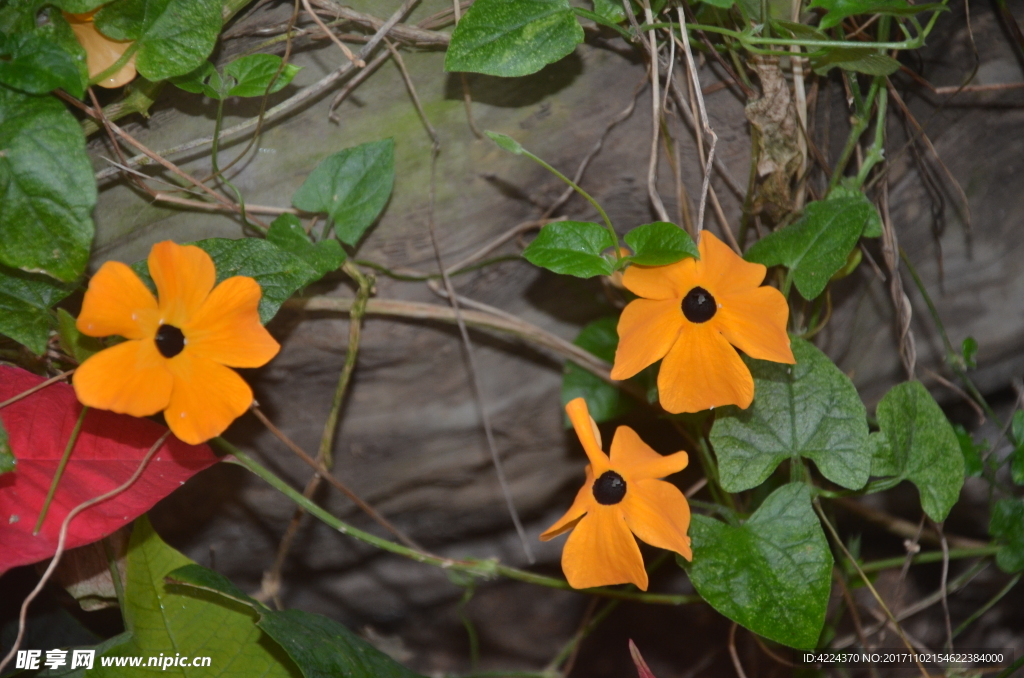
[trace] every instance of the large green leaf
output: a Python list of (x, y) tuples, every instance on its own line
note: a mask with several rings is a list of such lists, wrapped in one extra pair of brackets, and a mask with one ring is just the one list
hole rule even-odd
[(6, 36), (0, 33), (0, 83), (28, 93), (46, 93), (58, 88), (63, 88), (76, 97), (81, 97), (84, 91), (77, 63), (73, 56), (52, 41), (32, 33), (19, 33), (14, 35)]
[[(565, 366), (561, 395), (563, 406), (577, 397), (582, 397), (586, 401), (590, 415), (596, 422), (604, 422), (626, 414), (633, 408), (634, 401), (621, 390), (572, 362), (568, 361)], [(618, 342), (617, 325), (618, 317), (604, 317), (587, 324), (581, 331), (573, 343), (607, 362), (613, 362)]]
[(810, 3), (809, 8), (819, 8), (827, 10), (827, 14), (823, 17), (819, 25), (821, 29), (827, 29), (839, 25), (844, 18), (860, 14), (912, 15), (924, 11), (942, 9), (944, 5), (937, 3), (912, 5), (906, 0), (814, 0)]
[(689, 534), (692, 540), (693, 559), (687, 570), (696, 590), (716, 610), (759, 635), (794, 648), (811, 648), (816, 645), (823, 626), (829, 596), (833, 559), (819, 521), (812, 508), (809, 488), (804, 483), (792, 483), (775, 490), (742, 527), (734, 527), (700, 514), (693, 515)]
[(859, 489), (865, 485), (869, 476), (872, 449), (869, 445), (865, 409), (852, 382), (822, 352), (806, 341), (794, 338), (791, 345), (797, 364), (790, 365), (744, 358), (754, 378), (756, 398), (746, 411), (730, 405), (719, 409), (710, 435), (719, 463), (721, 485), (728, 491), (737, 492), (759, 486), (782, 461), (797, 456), (811, 459), (826, 478), (849, 489)]
[(283, 250), (302, 258), (322, 276), (337, 269), (344, 262), (346, 255), (339, 242), (333, 239), (323, 240), (314, 244), (303, 228), (300, 220), (294, 214), (283, 214), (273, 221), (267, 234), (267, 240)]
[(560, 221), (547, 224), (524, 251), (523, 256), (533, 264), (558, 273), (584, 278), (611, 274), (613, 270), (612, 263), (601, 253), (615, 246), (615, 242), (605, 228), (593, 222)]
[(1024, 501), (1013, 497), (997, 500), (992, 507), (989, 531), (991, 536), (1000, 542), (1001, 547), (996, 556), (997, 565), (1006, 572), (1016, 572), (1024, 570)]
[(756, 242), (745, 255), (748, 260), (769, 266), (784, 265), (790, 269), (797, 289), (807, 299), (814, 299), (822, 293), (828, 281), (847, 262), (848, 256), (871, 219), (874, 206), (858, 197), (814, 202), (807, 205), (800, 219)]
[[(289, 84), (302, 67), (291, 64), (281, 66), (282, 58), (275, 55), (259, 53), (241, 57), (227, 64), (223, 69), (223, 75), (208, 61), (187, 74), (170, 79), (178, 88), (194, 93), (200, 93), (217, 100), (222, 100), (232, 96), (249, 97), (259, 97), (277, 92)], [(267, 91), (272, 81), (274, 85)]]
[(674, 263), (688, 257), (699, 257), (698, 248), (686, 231), (672, 223), (664, 222), (656, 222), (639, 226), (626, 233), (624, 240), (633, 253), (629, 258), (632, 263), (648, 266), (659, 266)]
[(909, 480), (917, 486), (924, 512), (935, 521), (943, 521), (959, 497), (965, 474), (964, 458), (954, 430), (939, 406), (920, 382), (912, 381), (894, 386), (878, 404), (876, 416), (886, 443), (879, 453), (884, 461), (875, 465), (875, 473), (882, 471), (897, 478)]
[(43, 275), (27, 273), (0, 265), (0, 332), (26, 346), (38, 356), (45, 352), (50, 330), (55, 326), (49, 308), (69, 295), (75, 288), (74, 284), (62, 283)]
[(95, 16), (95, 25), (100, 32), (115, 40), (129, 40), (137, 42), (136, 69), (148, 79), (155, 81), (186, 74), (200, 66), (212, 51), (222, 26), (221, 0), (115, 0), (100, 9)]
[(135, 522), (128, 550), (123, 615), (130, 638), (96, 659), (91, 676), (125, 676), (125, 669), (114, 666), (103, 666), (105, 658), (112, 664), (115, 657), (153, 657), (162, 654), (166, 657), (211, 657), (211, 666), (200, 671), (178, 666), (161, 667), (160, 675), (193, 678), (197, 676), (259, 676), (263, 678), (299, 678), (302, 674), (285, 652), (256, 625), (257, 614), (251, 609), (225, 600), (222, 596), (171, 585), (165, 582), (167, 575), (180, 567), (191, 564), (190, 560), (164, 543), (144, 515)]
[(248, 607), (259, 616), (257, 625), (279, 644), (302, 671), (304, 678), (418, 678), (416, 674), (381, 652), (340, 624), (328, 618), (298, 610), (275, 611), (267, 608), (245, 594), (220, 574), (194, 564), (182, 567), (170, 573), (169, 579), (183, 588), (188, 587), (211, 593)]
[(311, 173), (292, 197), (294, 207), (310, 212), (326, 212), (333, 219), (335, 234), (343, 243), (354, 246), (381, 213), (390, 196), (394, 181), (394, 141), (390, 138), (345, 149), (326, 158)]
[(584, 33), (575, 16), (568, 0), (476, 0), (453, 32), (445, 60), (445, 71), (467, 71), (507, 77), (520, 76), (531, 74), (571, 53), (584, 38)]
[(72, 281), (81, 275), (87, 262), (94, 232), (91, 214), (96, 202), (96, 186), (81, 127), (64, 105), (54, 97), (26, 95), (0, 86), (0, 241), (0, 263), (32, 272), (42, 272), (64, 281)]

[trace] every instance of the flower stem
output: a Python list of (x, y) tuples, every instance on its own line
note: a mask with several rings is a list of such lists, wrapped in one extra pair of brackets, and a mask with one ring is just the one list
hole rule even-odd
[(69, 460), (71, 452), (77, 440), (86, 415), (90, 408), (87, 406), (83, 406), (66, 445), (63, 455), (56, 470), (47, 495), (42, 506), (41, 511), (33, 531), (33, 535), (38, 534), (44, 521), (58, 485)]
[(88, 85), (92, 86), (114, 75), (124, 67), (139, 48), (138, 42), (133, 42), (117, 60), (109, 67), (88, 80)]

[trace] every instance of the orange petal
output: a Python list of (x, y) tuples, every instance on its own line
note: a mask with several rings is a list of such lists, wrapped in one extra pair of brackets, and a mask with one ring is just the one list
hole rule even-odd
[(164, 241), (153, 245), (148, 260), (149, 270), (158, 291), (161, 322), (182, 328), (199, 309), (214, 286), (215, 278), (215, 266), (209, 255), (197, 246), (181, 246), (171, 241)]
[(83, 334), (96, 337), (119, 335), (129, 339), (154, 338), (157, 328), (157, 301), (130, 267), (120, 262), (109, 261), (104, 263), (90, 281), (83, 299), (82, 308), (76, 323), (77, 329)]
[(578, 523), (565, 544), (562, 557), (562, 567), (568, 581), (573, 588), (579, 589), (633, 582), (641, 590), (647, 590), (648, 580), (639, 548), (624, 519), (620, 506), (603, 506), (597, 505)]
[(630, 265), (623, 275), (622, 281), (624, 286), (632, 292), (643, 298), (655, 300), (680, 299), (691, 289), (699, 283), (697, 276), (696, 259), (689, 258), (664, 266), (650, 266)]
[(659, 396), (662, 406), (670, 413), (694, 412), (725, 405), (737, 405), (742, 408), (748, 407), (753, 399), (754, 387), (752, 376), (734, 348), (726, 340), (710, 323), (686, 324), (679, 338), (662, 363), (658, 377)]
[(594, 479), (592, 468), (588, 465), (586, 469), (586, 481), (579, 491), (572, 505), (564, 515), (543, 533), (538, 537), (542, 541), (547, 541), (573, 528), (577, 522), (595, 503), (592, 490)]
[(262, 294), (259, 284), (253, 278), (236, 276), (223, 281), (214, 288), (197, 312), (182, 328), (192, 353), (231, 367), (260, 367), (276, 355), (281, 347), (261, 324), (257, 308)]
[(745, 292), (730, 295), (717, 299), (721, 306), (715, 316), (709, 324), (713, 324), (729, 342), (753, 358), (791, 364), (795, 363), (786, 329), (789, 311), (786, 301), (780, 291), (772, 287), (764, 286)]
[(164, 413), (167, 424), (178, 438), (189, 444), (199, 444), (222, 433), (234, 420), (246, 411), (253, 401), (252, 391), (243, 379), (234, 371), (205, 357), (193, 355), (189, 347), (167, 363), (175, 379), (169, 404)]
[(680, 300), (676, 298), (664, 300), (637, 299), (628, 304), (620, 317), (617, 328), (619, 341), (611, 374), (612, 379), (625, 379), (633, 376), (649, 365), (664, 357), (678, 336), (684, 322)]
[(604, 473), (609, 467), (608, 457), (601, 448), (600, 432), (596, 424), (589, 414), (585, 400), (581, 398), (575, 398), (566, 405), (567, 414), (591, 463), (595, 477)]
[(685, 451), (665, 456), (659, 454), (642, 441), (634, 430), (626, 426), (621, 426), (617, 428), (611, 444), (610, 459), (612, 468), (626, 480), (627, 486), (637, 480), (663, 478), (682, 470), (688, 465), (688, 456)]
[[(95, 27), (90, 15), (65, 15), (76, 38), (86, 52), (87, 65), (90, 79), (112, 66), (134, 42), (130, 41), (115, 41), (103, 35)], [(134, 54), (124, 66), (115, 73), (97, 84), (102, 87), (109, 88), (119, 87), (128, 83), (136, 77), (135, 60)]]
[(633, 482), (627, 486), (627, 491), (622, 503), (622, 509), (627, 527), (643, 541), (653, 546), (677, 552), (688, 560), (692, 559), (690, 539), (686, 534), (690, 523), (690, 510), (687, 502), (681, 491), (673, 485), (665, 481), (648, 479)]
[(152, 339), (127, 341), (94, 354), (82, 363), (73, 376), (73, 384), (79, 401), (84, 405), (139, 417), (152, 415), (164, 409), (170, 400), (173, 378), (167, 367), (168, 362), (158, 351)]
[(761, 285), (765, 277), (767, 269), (764, 265), (746, 262), (727, 245), (707, 230), (701, 232), (699, 247), (701, 258), (696, 264), (699, 285), (705, 288), (720, 302), (719, 297), (738, 292), (748, 291)]

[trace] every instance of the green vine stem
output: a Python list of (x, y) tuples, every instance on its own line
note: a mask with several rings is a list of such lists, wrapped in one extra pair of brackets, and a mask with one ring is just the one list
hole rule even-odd
[(45, 520), (50, 505), (70, 457), (73, 448), (78, 438), (86, 415), (90, 408), (87, 406), (83, 406), (66, 445), (63, 455), (56, 470), (48, 492), (41, 509), (41, 511), (33, 531), (33, 536), (38, 534)]

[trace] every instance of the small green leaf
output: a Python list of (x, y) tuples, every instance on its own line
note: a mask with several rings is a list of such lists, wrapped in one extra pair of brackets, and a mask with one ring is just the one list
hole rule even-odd
[[(970, 477), (979, 477), (983, 474), (984, 464), (981, 455), (987, 448), (987, 444), (983, 443), (979, 444), (974, 442), (973, 437), (960, 423), (953, 426), (964, 460), (965, 470), (965, 474)], [(897, 470), (887, 474), (876, 474), (879, 475), (894, 475), (899, 472)]]
[(975, 338), (969, 335), (962, 343), (962, 354), (966, 367), (972, 369), (976, 368), (977, 366), (976, 358), (978, 350), (978, 344)]
[(814, 0), (810, 3), (809, 8), (819, 8), (827, 10), (827, 14), (823, 17), (819, 25), (822, 30), (837, 26), (847, 17), (862, 14), (875, 14), (909, 16), (924, 11), (930, 11), (942, 9), (944, 5), (937, 3), (912, 5), (906, 0)]
[(31, 33), (19, 33), (9, 36), (0, 35), (0, 82), (13, 88), (32, 94), (43, 94), (58, 88), (62, 88), (75, 97), (81, 97), (84, 90), (77, 63), (73, 56), (52, 41)]
[(1011, 477), (1014, 483), (1018, 485), (1024, 485), (1024, 411), (1018, 410), (1014, 412), (1011, 421), (1011, 431), (1016, 442), (1015, 448), (1011, 454), (1011, 461), (1010, 465)]
[(62, 349), (80, 364), (94, 354), (102, 350), (106, 347), (100, 339), (81, 334), (78, 330), (76, 324), (76, 319), (62, 308), (57, 310), (58, 318), (58, 335)]
[(852, 382), (820, 351), (808, 342), (795, 338), (791, 342), (796, 364), (790, 365), (744, 358), (754, 378), (756, 398), (746, 411), (730, 405), (719, 409), (709, 437), (719, 461), (720, 481), (726, 491), (737, 492), (759, 486), (782, 461), (798, 455), (812, 460), (826, 478), (849, 489), (859, 489), (867, 483), (873, 447), (869, 443), (865, 409)]
[(831, 39), (827, 34), (817, 28), (797, 22), (772, 18), (770, 22), (772, 26), (784, 37), (795, 38), (801, 38), (811, 40), (827, 41)]
[(666, 222), (655, 222), (634, 228), (624, 236), (624, 240), (633, 252), (630, 258), (631, 263), (647, 266), (658, 266), (670, 264), (689, 257), (699, 258), (698, 248), (686, 231), (676, 225)]
[(613, 269), (611, 262), (603, 256), (602, 252), (616, 245), (606, 229), (596, 223), (588, 222), (562, 221), (550, 223), (543, 227), (538, 235), (523, 252), (523, 256), (534, 265), (545, 268), (554, 272), (584, 278), (611, 274)]
[[(599, 423), (617, 418), (632, 410), (634, 401), (623, 392), (590, 372), (569, 361), (566, 365), (562, 385), (561, 397), (563, 406), (577, 397), (583, 397), (587, 403), (590, 416)], [(604, 317), (585, 325), (573, 343), (603, 360), (613, 362), (618, 342), (617, 325), (618, 317)]]
[(294, 207), (310, 212), (326, 212), (334, 221), (335, 235), (345, 244), (355, 246), (382, 211), (391, 194), (394, 181), (394, 141), (390, 138), (346, 149), (327, 157), (311, 173), (292, 197)]
[(889, 444), (890, 464), (896, 471), (893, 475), (910, 481), (916, 485), (920, 493), (922, 508), (929, 517), (936, 521), (943, 521), (958, 499), (964, 480), (965, 465), (964, 456), (954, 430), (939, 406), (920, 382), (912, 381), (896, 385), (879, 402), (876, 413), (879, 425)]
[(170, 82), (181, 89), (193, 93), (202, 94), (216, 100), (220, 100), (225, 97), (222, 93), (223, 81), (213, 64), (206, 60), (202, 65), (190, 72), (180, 76), (169, 78)]
[(881, 217), (877, 209), (874, 205), (860, 189), (854, 185), (848, 184), (844, 181), (835, 187), (827, 196), (827, 200), (836, 200), (846, 198), (853, 198), (869, 206), (870, 214), (862, 232), (862, 237), (870, 238), (881, 237), (883, 229)]
[(298, 217), (292, 214), (283, 214), (272, 222), (267, 235), (267, 240), (282, 249), (305, 259), (321, 276), (339, 268), (346, 259), (346, 254), (338, 241), (333, 239), (324, 240), (314, 244), (304, 230)]
[(0, 420), (0, 475), (15, 470), (17, 462), (9, 442), (9, 437), (5, 428), (2, 420)]
[(833, 68), (838, 67), (844, 70), (858, 72), (876, 76), (888, 76), (900, 69), (900, 62), (884, 54), (879, 54), (875, 48), (847, 47), (829, 48), (825, 54), (811, 58), (811, 67), (817, 75), (825, 75)]
[(130, 40), (138, 43), (135, 63), (138, 72), (150, 80), (155, 81), (183, 75), (199, 67), (211, 53), (222, 26), (221, 0), (115, 0), (101, 8), (94, 18), (96, 29), (113, 40)]
[(616, 24), (624, 22), (627, 17), (622, 3), (614, 0), (593, 0), (593, 11), (604, 19)]
[(177, 569), (168, 575), (168, 580), (183, 588), (189, 587), (227, 598), (250, 608), (258, 615), (257, 625), (282, 647), (301, 670), (305, 678), (421, 678), (417, 675), (361, 639), (344, 626), (328, 618), (298, 610), (270, 610), (248, 596), (222, 575), (192, 563)]
[[(260, 97), (267, 93), (271, 94), (281, 90), (289, 84), (302, 68), (288, 63), (281, 69), (282, 58), (278, 56), (269, 54), (252, 54), (232, 61), (224, 67), (224, 75), (232, 77), (236, 83), (226, 92), (227, 96), (253, 97)], [(273, 86), (268, 93), (267, 89), (273, 79)]]
[(104, 4), (107, 0), (56, 0), (50, 3), (68, 13), (81, 14), (86, 13)]
[(846, 263), (849, 253), (855, 246), (871, 217), (874, 207), (864, 200), (852, 198), (812, 202), (807, 205), (801, 218), (789, 225), (768, 235), (753, 245), (746, 254), (747, 260), (768, 266), (785, 265), (792, 273), (795, 285), (804, 299), (813, 300), (821, 294), (830, 278)]
[(72, 281), (81, 276), (87, 262), (95, 228), (91, 216), (96, 203), (96, 185), (81, 126), (62, 102), (51, 96), (33, 96), (0, 87), (0, 251), (0, 263), (27, 271), (45, 273), (63, 281)]
[(61, 283), (45, 275), (27, 273), (0, 265), (0, 332), (24, 345), (37, 355), (42, 355), (46, 350), (49, 334), (54, 325), (49, 309), (70, 294), (75, 288), (75, 284)]
[(523, 154), (525, 150), (520, 143), (511, 137), (503, 134), (491, 131), (485, 131), (485, 135), (494, 141), (502, 149), (517, 155)]
[(720, 613), (760, 635), (788, 646), (802, 649), (815, 647), (823, 627), (831, 586), (832, 557), (824, 533), (811, 505), (810, 489), (803, 483), (791, 483), (773, 491), (743, 526), (733, 527), (699, 514), (693, 515), (690, 530), (694, 558), (688, 570), (691, 581), (700, 595)]
[(466, 71), (508, 77), (529, 75), (571, 53), (584, 39), (584, 33), (576, 18), (568, 0), (476, 0), (453, 31), (445, 60), (445, 71)]
[(992, 507), (989, 529), (990, 535), (1001, 543), (1001, 547), (996, 556), (997, 565), (1005, 572), (1012, 573), (1024, 570), (1024, 501), (1017, 498), (1005, 498), (996, 502)]

